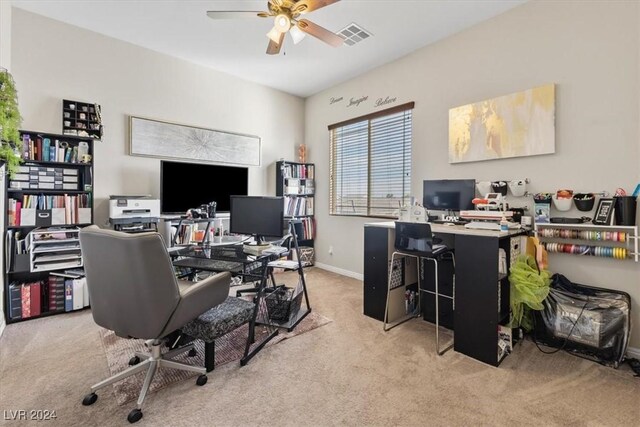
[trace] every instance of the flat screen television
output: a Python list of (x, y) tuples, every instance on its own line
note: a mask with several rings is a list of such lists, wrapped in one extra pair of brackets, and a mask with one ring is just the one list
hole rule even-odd
[(283, 233), (284, 209), (284, 197), (239, 196), (233, 195), (231, 199), (230, 228), (230, 232), (236, 234), (254, 235), (257, 244), (259, 244), (265, 236), (272, 237), (282, 237)]
[(217, 212), (230, 212), (230, 195), (248, 195), (248, 168), (207, 164), (166, 161), (161, 161), (160, 192), (161, 210), (162, 214), (185, 214), (189, 208), (197, 208), (214, 200), (217, 204)]
[(423, 180), (423, 206), (429, 210), (448, 210), (453, 211), (470, 210), (474, 209), (472, 201), (475, 196), (475, 179), (452, 179), (450, 180)]

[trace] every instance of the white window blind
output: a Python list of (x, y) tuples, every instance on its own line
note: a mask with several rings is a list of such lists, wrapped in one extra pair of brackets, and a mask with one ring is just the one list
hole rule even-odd
[(330, 213), (334, 215), (343, 215), (385, 217), (393, 217), (398, 208), (409, 201), (411, 175), (412, 111), (414, 104), (409, 103), (403, 105), (329, 126), (331, 135), (330, 184)]

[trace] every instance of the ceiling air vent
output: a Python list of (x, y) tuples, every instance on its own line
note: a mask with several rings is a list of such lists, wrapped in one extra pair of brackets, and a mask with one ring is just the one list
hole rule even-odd
[(341, 37), (344, 39), (344, 43), (351, 46), (368, 38), (373, 35), (362, 28), (362, 27), (355, 23), (352, 23), (337, 33)]

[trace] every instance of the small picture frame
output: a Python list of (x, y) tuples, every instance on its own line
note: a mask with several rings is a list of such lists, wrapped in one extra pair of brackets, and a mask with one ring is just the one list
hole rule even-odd
[(593, 224), (600, 225), (612, 225), (614, 206), (614, 198), (602, 198), (599, 199), (594, 219), (592, 221)]

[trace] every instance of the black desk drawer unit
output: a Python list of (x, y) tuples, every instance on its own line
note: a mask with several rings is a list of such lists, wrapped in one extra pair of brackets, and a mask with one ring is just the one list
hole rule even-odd
[(377, 227), (365, 227), (364, 238), (364, 314), (381, 321), (384, 319), (384, 315), (387, 291), (388, 271), (389, 256), (388, 251), (388, 229)]

